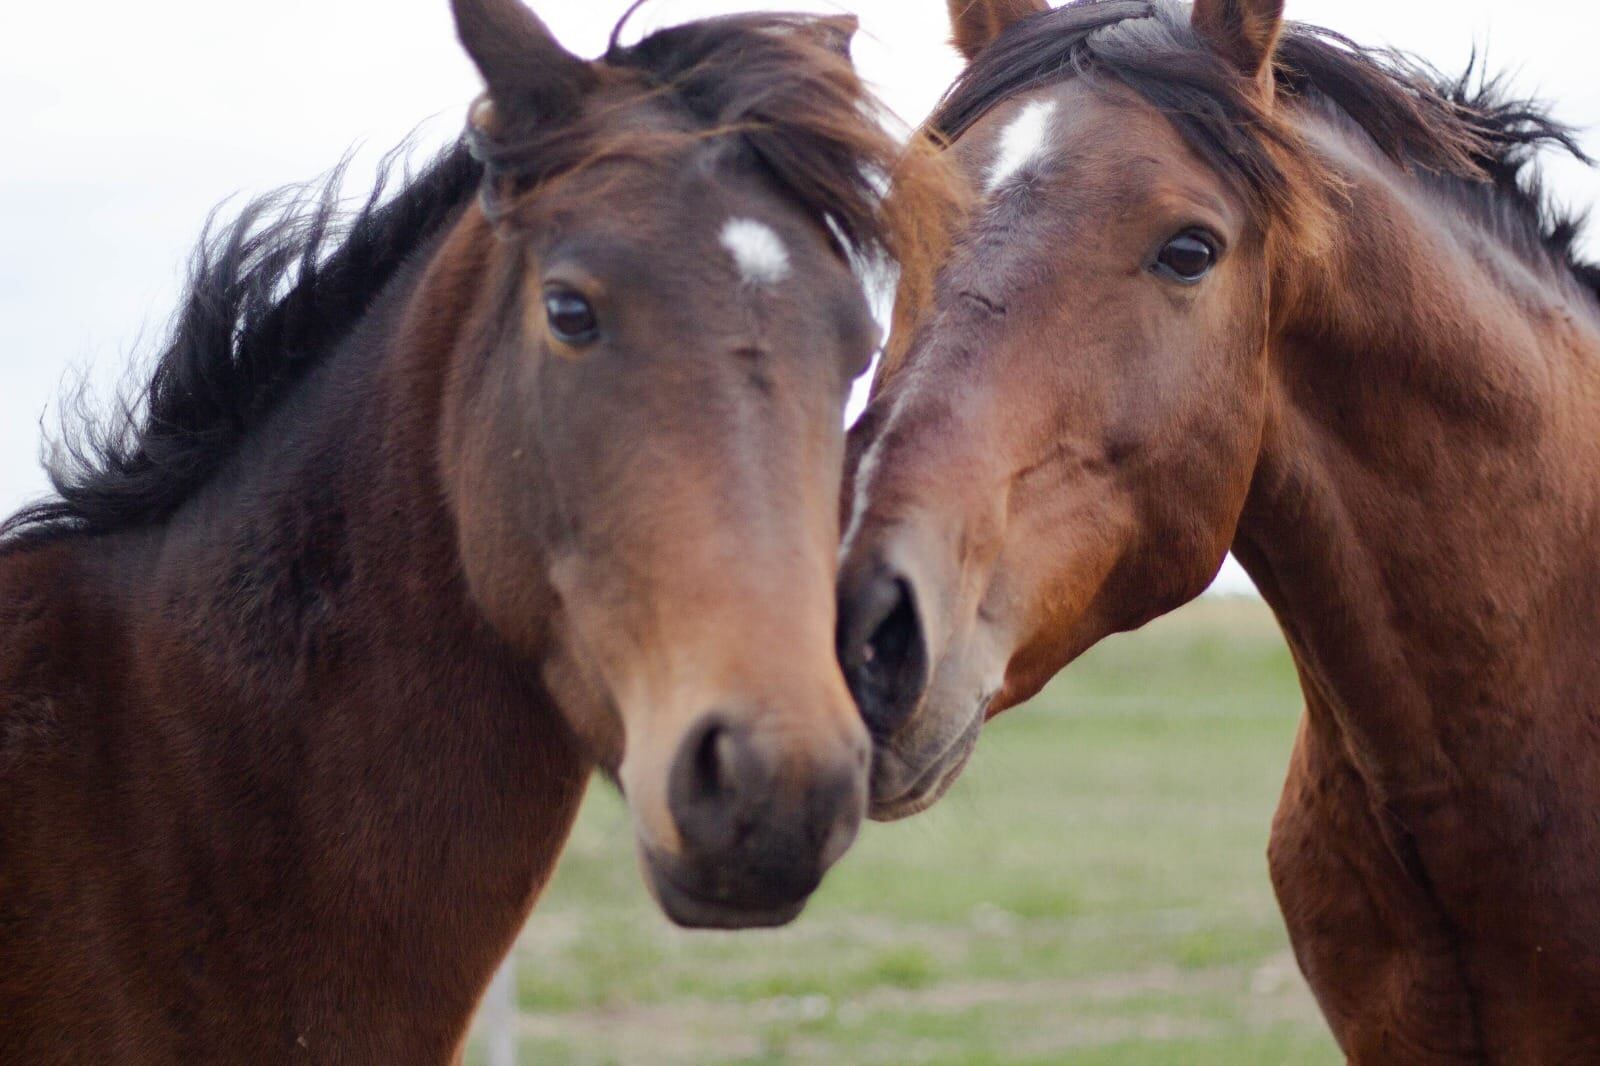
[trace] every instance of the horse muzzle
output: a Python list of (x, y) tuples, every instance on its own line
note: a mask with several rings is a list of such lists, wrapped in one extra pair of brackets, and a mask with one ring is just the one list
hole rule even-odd
[(644, 845), (644, 863), (653, 892), (670, 920), (685, 927), (734, 929), (779, 926), (796, 918), (828, 869), (849, 849), (866, 811), (867, 757), (866, 739), (800, 755), (785, 751), (773, 733), (713, 712), (687, 733), (669, 771), (667, 805), (677, 830), (678, 848), (670, 852)]

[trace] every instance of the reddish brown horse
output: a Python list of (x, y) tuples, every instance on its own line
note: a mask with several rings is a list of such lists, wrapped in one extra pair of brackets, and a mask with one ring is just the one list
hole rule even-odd
[(841, 589), (841, 653), (879, 747), (872, 789), (877, 816), (905, 816), (933, 802), (965, 762), (984, 718), (1020, 702), (1102, 636), (1137, 626), (1200, 593), (1232, 547), (1279, 617), (1300, 672), (1308, 705), (1272, 838), (1271, 869), (1299, 961), (1349, 1059), (1367, 1063), (1600, 1063), (1600, 270), (1572, 257), (1574, 226), (1543, 204), (1529, 158), (1540, 144), (1575, 145), (1538, 109), (1283, 19), (1275, 0), (1106, 0), (1049, 11), (1041, 0), (951, 0), (957, 41), (972, 63), (932, 120), (979, 197), (930, 294), (904, 300), (895, 344), (852, 450), (858, 456)]
[(627, 795), (649, 884), (672, 919), (691, 926), (759, 926), (789, 921), (855, 833), (864, 806), (868, 742), (834, 657), (834, 579), (844, 394), (875, 348), (877, 331), (851, 263), (902, 249), (904, 229), (876, 191), (899, 164), (937, 186), (936, 164), (901, 161), (845, 56), (853, 24), (770, 15), (709, 21), (662, 32), (591, 63), (569, 56), (515, 0), (456, 0), (459, 33), (489, 86), (468, 138), (390, 200), (342, 226), (324, 199), (257, 205), (202, 250), (187, 299), (137, 415), (54, 470), (59, 496), (7, 522), (0, 561), (0, 1063), (443, 1062), (458, 1056), (475, 1003), (551, 872), (594, 764), (615, 775)]

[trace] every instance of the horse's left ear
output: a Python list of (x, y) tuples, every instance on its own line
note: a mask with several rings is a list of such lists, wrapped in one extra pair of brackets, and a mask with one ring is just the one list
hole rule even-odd
[(853, 14), (820, 17), (806, 24), (806, 31), (818, 44), (848, 60), (851, 56), (852, 43), (859, 30), (859, 18)]
[(565, 50), (541, 20), (519, 0), (451, 0), (459, 39), (484, 79), (493, 108), (502, 122), (548, 121), (567, 117), (577, 110), (584, 94), (592, 87), (596, 76), (587, 63)]
[(853, 41), (859, 29), (859, 18), (852, 14), (835, 15), (798, 16), (781, 24), (772, 32), (781, 37), (798, 39), (835, 53), (849, 60)]
[(1219, 53), (1243, 75), (1258, 82), (1270, 96), (1272, 89), (1272, 60), (1283, 25), (1284, 0), (1195, 0), (1191, 21), (1194, 29), (1207, 44)]

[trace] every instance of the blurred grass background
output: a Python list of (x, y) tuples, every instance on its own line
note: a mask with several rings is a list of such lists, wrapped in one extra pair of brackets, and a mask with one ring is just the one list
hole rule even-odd
[[(1264, 851), (1301, 704), (1291, 662), (1266, 607), (1251, 598), (1202, 599), (1140, 632), (1102, 643), (1032, 702), (991, 724), (965, 777), (938, 807), (905, 823), (869, 827), (796, 924), (782, 931), (738, 934), (688, 933), (671, 928), (649, 899), (635, 864), (626, 812), (611, 788), (596, 782), (552, 886), (516, 948), (519, 1053), (521, 1063), (631, 1064), (1141, 1064), (1313, 1066), (1341, 1062), (1291, 957), (1268, 880)], [(468, 1062), (484, 1061), (479, 1040)]]

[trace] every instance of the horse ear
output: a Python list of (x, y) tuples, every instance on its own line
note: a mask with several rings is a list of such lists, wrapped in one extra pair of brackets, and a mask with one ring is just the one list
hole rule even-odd
[(1245, 76), (1259, 82), (1270, 95), (1272, 87), (1272, 60), (1283, 25), (1284, 0), (1195, 0), (1191, 22), (1199, 36)]
[(991, 43), (1009, 26), (1023, 19), (1049, 10), (1048, 0), (947, 0), (953, 34), (951, 41), (969, 62)]
[(770, 32), (778, 37), (796, 39), (803, 43), (824, 49), (850, 60), (853, 41), (859, 29), (859, 18), (852, 14), (800, 16), (781, 24)]
[(829, 50), (837, 53), (847, 60), (851, 58), (851, 49), (853, 41), (859, 30), (859, 17), (848, 14), (818, 18), (812, 25), (818, 43)]
[(547, 120), (575, 113), (584, 94), (593, 86), (594, 74), (589, 65), (563, 48), (542, 21), (519, 0), (451, 0), (458, 36), (483, 78), (495, 111), (504, 121)]

